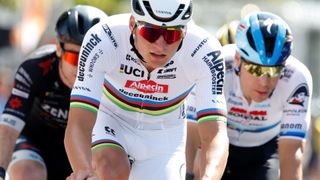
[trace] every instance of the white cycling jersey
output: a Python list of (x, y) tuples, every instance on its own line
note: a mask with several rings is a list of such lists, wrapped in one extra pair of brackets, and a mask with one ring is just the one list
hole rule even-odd
[[(223, 47), (223, 53), (226, 63), (225, 89), (224, 89), (228, 112), (227, 120), (228, 128), (228, 134), (231, 144), (242, 147), (252, 147), (261, 145), (278, 136), (281, 138), (305, 139), (308, 130), (310, 119), (310, 101), (312, 93), (312, 78), (310, 73), (306, 66), (292, 56), (287, 59), (284, 73), (270, 97), (266, 100), (260, 103), (252, 101), (251, 104), (248, 104), (241, 90), (239, 78), (235, 65), (234, 60), (236, 49), (236, 45), (227, 45)], [(191, 105), (187, 109), (188, 118), (189, 117), (194, 120), (192, 110), (195, 108)], [(192, 96), (191, 98), (187, 101), (192, 103)]]
[[(93, 148), (104, 143), (112, 143), (126, 151), (129, 155), (133, 155), (136, 160), (143, 157), (157, 157), (146, 153), (157, 153), (139, 151), (139, 144), (129, 146), (132, 133), (142, 138), (134, 141), (144, 146), (152, 141), (152, 138), (146, 139), (143, 131), (156, 132), (160, 138), (159, 130), (166, 132), (169, 129), (181, 128), (177, 133), (180, 137), (184, 137), (185, 117), (184, 101), (196, 83), (198, 88), (196, 102), (196, 106), (199, 110), (198, 115), (200, 122), (211, 120), (218, 120), (225, 121), (226, 106), (223, 92), (224, 76), (224, 61), (221, 54), (221, 47), (216, 39), (211, 39), (209, 34), (201, 28), (193, 24), (189, 24), (186, 35), (179, 49), (166, 65), (150, 72), (143, 66), (134, 50), (134, 39), (129, 28), (129, 14), (108, 17), (107, 22), (102, 22), (96, 25), (87, 32), (80, 51), (78, 74), (71, 95), (71, 102), (70, 107), (81, 107), (98, 113), (98, 118), (93, 133)], [(144, 173), (148, 174), (155, 173), (151, 166), (142, 168)], [(179, 143), (184, 148), (184, 143), (161, 142), (163, 146), (171, 146)], [(155, 158), (154, 162), (155, 166), (160, 159)], [(165, 172), (157, 178), (166, 177)], [(97, 123), (103, 123), (102, 127), (97, 127)], [(112, 125), (116, 121), (121, 125)], [(114, 119), (107, 123), (108, 118)], [(120, 139), (116, 134), (122, 134)], [(178, 154), (184, 154), (184, 149)]]
[(133, 125), (132, 121), (136, 122), (138, 127), (143, 128), (144, 124), (157, 124), (159, 125), (179, 121), (184, 114), (182, 107), (183, 102), (195, 84), (199, 87), (197, 92), (196, 105), (199, 112), (198, 116), (200, 121), (204, 120), (224, 120), (225, 102), (223, 94), (224, 72), (224, 62), (221, 55), (220, 46), (217, 40), (208, 39), (209, 35), (202, 29), (194, 25), (188, 27), (186, 36), (180, 48), (164, 67), (160, 67), (149, 73), (145, 67), (141, 64), (139, 59), (132, 49), (133, 47), (129, 41), (131, 33), (128, 25), (129, 19), (129, 15), (118, 15), (108, 19), (108, 23), (101, 23), (92, 28), (85, 37), (80, 54), (79, 61), (79, 66), (77, 78), (71, 94), (71, 107), (82, 107), (96, 112), (100, 103), (100, 109), (106, 108), (111, 111), (124, 120)]

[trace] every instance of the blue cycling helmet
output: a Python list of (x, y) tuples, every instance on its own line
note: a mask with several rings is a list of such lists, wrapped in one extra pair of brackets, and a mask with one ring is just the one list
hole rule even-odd
[(279, 17), (271, 13), (263, 12), (255, 12), (248, 15), (241, 20), (236, 33), (236, 45), (241, 56), (245, 59), (253, 63), (262, 65), (266, 66), (270, 66), (283, 65), (291, 53), (292, 45), (292, 33), (288, 25)]

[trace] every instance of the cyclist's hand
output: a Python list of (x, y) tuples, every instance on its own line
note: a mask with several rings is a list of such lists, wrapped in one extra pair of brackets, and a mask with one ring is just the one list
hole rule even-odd
[(79, 171), (71, 173), (71, 175), (70, 176), (65, 179), (67, 180), (98, 180), (98, 179), (94, 172), (89, 170), (79, 170)]

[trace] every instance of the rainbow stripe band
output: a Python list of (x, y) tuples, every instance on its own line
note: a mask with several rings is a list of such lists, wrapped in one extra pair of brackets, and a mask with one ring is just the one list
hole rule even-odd
[(76, 95), (72, 95), (70, 99), (70, 108), (78, 107), (86, 109), (93, 112), (97, 112), (100, 102), (92, 98), (91, 98), (84, 96)]
[(197, 112), (198, 123), (202, 123), (208, 121), (214, 120), (215, 121), (220, 121), (227, 122), (226, 113), (226, 112), (220, 109), (215, 108), (211, 108), (209, 109), (205, 109), (201, 111)]
[(118, 143), (116, 141), (108, 140), (98, 140), (100, 141), (96, 141), (92, 143), (91, 150), (94, 150), (105, 147), (113, 147), (118, 148), (124, 151), (125, 151), (123, 147)]
[(160, 102), (148, 100), (141, 98), (134, 98), (127, 96), (126, 96), (114, 87), (107, 81), (105, 79), (103, 92), (106, 97), (115, 104), (119, 107), (123, 109), (128, 111), (144, 113), (149, 115), (156, 116), (166, 114), (175, 110), (182, 105), (185, 99), (192, 89), (194, 87), (192, 87), (177, 97), (169, 101)]

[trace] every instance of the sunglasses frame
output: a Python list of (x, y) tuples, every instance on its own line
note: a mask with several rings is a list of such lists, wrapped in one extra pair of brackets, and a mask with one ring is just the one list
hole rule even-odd
[[(140, 21), (136, 21), (136, 25), (135, 26), (137, 27), (139, 35), (141, 36), (148, 41), (148, 42), (153, 43), (157, 40), (158, 40), (160, 36), (164, 36), (163, 37), (167, 44), (172, 44), (184, 38), (186, 33), (185, 26), (167, 27), (153, 25), (145, 22)], [(142, 30), (147, 31), (149, 30), (154, 32), (149, 32), (149, 36), (143, 33)], [(170, 37), (175, 37), (178, 35), (179, 37), (175, 39), (167, 39)], [(150, 36), (151, 33), (155, 33), (157, 30), (157, 34), (152, 34), (154, 35)], [(179, 34), (175, 34), (174, 33), (179, 32), (181, 33)], [(172, 33), (174, 34), (168, 34), (171, 33)]]
[(244, 64), (244, 67), (248, 73), (252, 75), (257, 77), (261, 77), (267, 75), (267, 77), (273, 78), (278, 77), (282, 75), (283, 75), (285, 65), (267, 66), (260, 65), (258, 64), (252, 63), (242, 57), (241, 58), (241, 62), (245, 63)]

